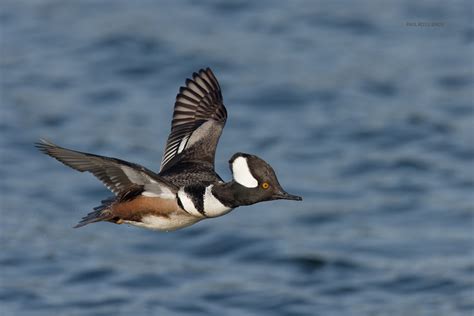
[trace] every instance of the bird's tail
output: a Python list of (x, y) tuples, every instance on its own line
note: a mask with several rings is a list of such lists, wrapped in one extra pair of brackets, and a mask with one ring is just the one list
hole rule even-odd
[(88, 224), (97, 222), (102, 221), (111, 221), (114, 217), (110, 209), (111, 204), (115, 201), (115, 197), (112, 197), (101, 201), (101, 205), (94, 208), (94, 211), (89, 213), (81, 219), (81, 221), (73, 228), (78, 228), (84, 226)]

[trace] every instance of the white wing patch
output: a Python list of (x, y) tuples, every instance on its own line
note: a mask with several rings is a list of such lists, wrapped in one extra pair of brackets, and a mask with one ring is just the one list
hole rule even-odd
[(212, 189), (213, 185), (209, 185), (211, 186), (206, 187), (204, 198), (204, 210), (207, 216), (210, 217), (215, 217), (223, 215), (227, 213), (232, 209), (222, 204), (212, 193)]
[(147, 197), (161, 197), (161, 195), (159, 194), (154, 193), (149, 191), (145, 191), (140, 194)]
[(258, 182), (253, 176), (250, 171), (247, 161), (247, 159), (243, 157), (238, 157), (233, 161), (232, 165), (232, 169), (234, 180), (238, 183), (248, 188), (254, 188), (258, 186)]
[(150, 180), (151, 178), (145, 175), (145, 174), (127, 166), (123, 165), (120, 166), (120, 167), (131, 182), (137, 184), (144, 184)]
[(171, 189), (162, 184), (156, 183), (157, 182), (153, 183), (149, 183), (144, 185), (144, 189), (145, 191), (141, 194), (148, 197), (158, 197), (164, 199), (175, 199), (175, 195)]

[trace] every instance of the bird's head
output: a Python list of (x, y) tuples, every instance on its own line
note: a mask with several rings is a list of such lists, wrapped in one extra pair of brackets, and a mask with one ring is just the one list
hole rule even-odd
[(239, 199), (243, 205), (248, 205), (263, 201), (267, 201), (281, 199), (301, 201), (302, 199), (300, 196), (292, 195), (286, 192), (281, 186), (272, 167), (262, 159), (254, 155), (243, 153), (235, 153), (229, 161), (230, 167), (232, 172), (234, 181), (236, 184), (236, 190), (238, 191)]

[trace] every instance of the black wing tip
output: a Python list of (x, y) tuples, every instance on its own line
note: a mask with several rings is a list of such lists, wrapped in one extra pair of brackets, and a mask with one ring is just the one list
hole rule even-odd
[(99, 222), (103, 220), (91, 219), (86, 216), (74, 226), (73, 225), (73, 229), (75, 229), (83, 227), (89, 224)]
[(200, 68), (197, 72), (193, 72), (192, 77), (194, 78), (198, 77), (202, 77), (203, 74), (207, 75), (211, 77), (215, 78), (215, 76), (211, 68), (209, 67), (203, 67), (205, 68)]
[(208, 66), (206, 67), (201, 68), (196, 72), (199, 74), (203, 73), (207, 73), (211, 72), (212, 74), (212, 69)]
[(218, 80), (217, 79), (217, 78), (214, 73), (211, 69), (212, 68), (206, 68), (206, 72), (205, 72), (210, 79), (212, 81), (216, 84), (219, 89), (220, 89), (220, 85)]
[[(179, 93), (183, 92), (184, 89), (188, 88), (189, 84), (192, 83), (196, 84), (197, 86), (201, 86), (196, 82), (196, 78), (199, 78), (203, 80), (212, 86), (213, 84), (217, 90), (220, 90), (220, 86), (216, 77), (210, 67), (205, 67), (207, 68), (202, 68), (192, 74), (191, 78), (187, 78), (185, 81), (185, 86), (180, 87)], [(205, 77), (206, 75), (209, 79), (207, 81)], [(211, 82), (208, 81), (210, 80)]]
[(80, 222), (71, 228), (76, 229), (84, 226), (88, 224), (86, 223), (84, 223)]
[(212, 75), (213, 73), (213, 72), (211, 68), (209, 67), (205, 67), (201, 68), (196, 72), (193, 73), (193, 76), (198, 76), (204, 73), (207, 74), (211, 73)]
[(84, 220), (80, 221), (80, 222), (71, 228), (75, 229), (80, 228), (89, 224), (93, 223), (94, 222), (85, 221), (87, 220)]

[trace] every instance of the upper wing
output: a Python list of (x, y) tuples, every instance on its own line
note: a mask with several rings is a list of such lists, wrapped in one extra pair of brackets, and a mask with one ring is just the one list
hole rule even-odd
[(41, 142), (36, 143), (36, 147), (44, 153), (49, 155), (66, 165), (81, 172), (87, 171), (91, 173), (104, 183), (107, 188), (117, 195), (122, 193), (134, 186), (142, 186), (144, 190), (163, 198), (173, 199), (178, 189), (173, 185), (162, 179), (158, 175), (142, 166), (117, 159), (67, 149), (58, 146), (45, 140), (41, 140)]
[(207, 68), (193, 74), (193, 79), (186, 79), (186, 87), (181, 87), (176, 99), (173, 116), (171, 130), (161, 164), (161, 171), (168, 169), (179, 162), (186, 161), (197, 161), (209, 163), (213, 166), (216, 147), (227, 117), (227, 112), (224, 106), (220, 86), (211, 69)]

